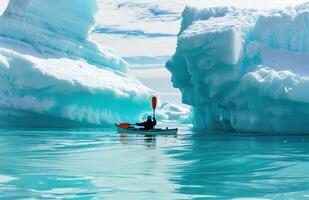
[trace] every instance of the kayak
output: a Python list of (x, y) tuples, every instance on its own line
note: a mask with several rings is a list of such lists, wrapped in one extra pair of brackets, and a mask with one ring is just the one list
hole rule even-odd
[(114, 125), (118, 128), (117, 129), (118, 133), (123, 134), (134, 134), (138, 135), (155, 136), (161, 135), (166, 136), (176, 136), (178, 131), (178, 129), (167, 129), (169, 128), (164, 129), (160, 129), (142, 130), (141, 129), (131, 126), (133, 127), (123, 128), (122, 128), (117, 124)]

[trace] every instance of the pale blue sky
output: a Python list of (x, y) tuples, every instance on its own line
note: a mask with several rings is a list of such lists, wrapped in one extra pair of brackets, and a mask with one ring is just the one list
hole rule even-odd
[(267, 9), (279, 7), (284, 7), (301, 3), (307, 0), (273, 0), (269, 1), (253, 0), (98, 0), (100, 10), (97, 16), (97, 22), (98, 26), (95, 32), (101, 34), (94, 34), (94, 38), (106, 46), (116, 49), (120, 55), (125, 57), (132, 56), (168, 56), (173, 53), (176, 45), (176, 35), (179, 29), (181, 17), (181, 13), (186, 5), (201, 7), (226, 6), (247, 7), (252, 8)]
[(138, 78), (145, 84), (153, 89), (157, 90), (161, 96), (162, 100), (180, 104), (180, 94), (177, 89), (173, 89), (169, 72), (164, 67), (165, 62), (174, 52), (176, 47), (177, 35), (181, 21), (181, 13), (186, 5), (200, 7), (225, 6), (229, 6), (264, 9), (280, 8), (305, 2), (307, 0), (274, 0), (270, 1), (252, 0), (98, 0), (100, 9), (97, 15), (97, 25), (92, 35), (94, 39), (103, 45), (114, 49), (131, 64), (131, 73)]

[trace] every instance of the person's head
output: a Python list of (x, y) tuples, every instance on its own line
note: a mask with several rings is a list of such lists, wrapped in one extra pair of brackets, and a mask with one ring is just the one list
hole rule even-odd
[(147, 120), (151, 120), (152, 116), (151, 118), (150, 114), (147, 118)]

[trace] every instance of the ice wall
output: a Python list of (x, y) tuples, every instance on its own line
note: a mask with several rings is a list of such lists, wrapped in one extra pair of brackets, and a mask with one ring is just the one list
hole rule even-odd
[(152, 91), (143, 85), (135, 78), (127, 74), (127, 63), (113, 52), (98, 45), (89, 39), (89, 34), (94, 24), (94, 16), (97, 10), (96, 0), (11, 0), (6, 11), (0, 18), (0, 126), (59, 127), (86, 126), (104, 126), (123, 121), (136, 121), (142, 113), (150, 109), (149, 100)]
[(309, 132), (308, 124), (309, 120), (309, 72), (308, 68), (309, 54), (309, 4), (303, 4), (296, 7), (292, 7), (281, 10), (262, 11), (231, 8), (208, 8), (201, 10), (188, 7), (184, 10), (182, 25), (178, 38), (178, 44), (175, 54), (166, 65), (171, 72), (174, 86), (180, 89), (182, 93), (183, 102), (193, 107), (193, 122), (196, 128), (213, 130), (220, 129), (229, 131), (252, 132)]
[(60, 56), (69, 57), (73, 59), (83, 58), (88, 62), (99, 66), (112, 68), (124, 71), (127, 71), (127, 65), (122, 59), (111, 52), (107, 49), (100, 47), (89, 39), (89, 34), (95, 22), (95, 15), (98, 9), (96, 0), (41, 0), (37, 1), (31, 0), (10, 0), (9, 4), (4, 14), (0, 18), (1, 29), (0, 30), (0, 36), (3, 37), (20, 41), (33, 45), (40, 54), (51, 54), (54, 56)]

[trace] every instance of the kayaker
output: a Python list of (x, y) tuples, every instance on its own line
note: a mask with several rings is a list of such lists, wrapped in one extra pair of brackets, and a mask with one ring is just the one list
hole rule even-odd
[(148, 116), (146, 121), (141, 123), (136, 123), (137, 126), (141, 126), (145, 127), (140, 129), (142, 130), (149, 130), (154, 129), (154, 128), (156, 124), (156, 120), (154, 116), (152, 119), (152, 116)]

